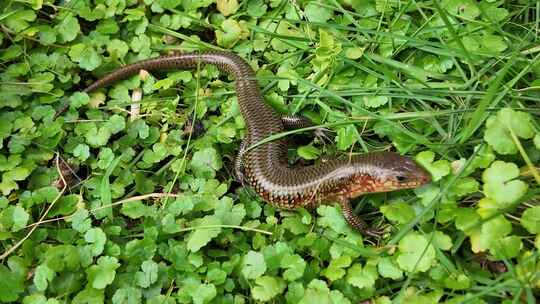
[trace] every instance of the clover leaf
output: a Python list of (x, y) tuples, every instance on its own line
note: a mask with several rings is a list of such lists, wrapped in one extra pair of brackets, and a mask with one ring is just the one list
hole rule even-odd
[(379, 273), (382, 277), (394, 279), (392, 280), (398, 280), (402, 278), (403, 276), (403, 272), (398, 266), (394, 258), (388, 257), (382, 257), (377, 264), (377, 268)]
[(97, 265), (93, 265), (88, 268), (86, 272), (88, 280), (92, 287), (96, 289), (104, 289), (108, 285), (112, 283), (116, 275), (116, 270), (121, 266), (117, 258), (108, 256), (102, 256), (97, 260)]
[(55, 28), (55, 29), (61, 38), (61, 42), (68, 42), (74, 40), (80, 32), (80, 26), (78, 20), (74, 17), (73, 13), (68, 13), (59, 16), (61, 20)]
[(400, 268), (408, 272), (416, 273), (427, 271), (432, 266), (435, 261), (435, 250), (432, 244), (429, 243), (426, 237), (416, 232), (409, 232), (399, 243), (399, 249), (397, 258), (397, 262)]
[(349, 230), (348, 225), (343, 217), (341, 213), (336, 207), (328, 206), (323, 206), (317, 207), (317, 213), (321, 216), (317, 223), (320, 226), (329, 228), (339, 233), (342, 233)]
[(315, 22), (319, 22), (324, 23), (328, 21), (332, 16), (332, 11), (328, 8), (322, 5), (321, 6), (321, 2), (315, 1), (310, 1), (306, 6), (304, 11), (308, 20)]
[(120, 303), (139, 303), (141, 302), (142, 294), (140, 290), (136, 288), (132, 287), (124, 287), (126, 288), (121, 288), (116, 290), (112, 298), (112, 302), (113, 304)]
[(244, 277), (248, 279), (255, 279), (261, 277), (265, 273), (267, 268), (264, 257), (260, 252), (253, 251), (249, 251), (243, 258), (242, 267), (241, 271)]
[(217, 10), (225, 16), (228, 16), (233, 14), (239, 9), (239, 5), (237, 0), (217, 0), (216, 7), (217, 5)]
[(349, 267), (352, 261), (350, 256), (345, 255), (335, 259), (331, 260), (329, 266), (321, 273), (325, 276), (330, 280), (333, 281), (337, 280), (343, 277), (346, 273), (345, 269)]
[(431, 151), (425, 151), (419, 153), (415, 158), (423, 167), (427, 169), (432, 176), (433, 177), (433, 181), (437, 181), (451, 172), (451, 168), (450, 163), (446, 160), (440, 160), (434, 161), (436, 155)]
[(81, 43), (71, 46), (69, 53), (68, 53), (72, 60), (79, 63), (80, 67), (86, 70), (91, 71), (97, 68), (102, 62), (101, 56), (97, 52), (94, 47)]
[(363, 267), (360, 264), (356, 263), (348, 269), (347, 274), (346, 280), (353, 286), (360, 288), (368, 288), (373, 287), (378, 276), (377, 270), (375, 266), (368, 263)]
[(540, 234), (540, 206), (535, 206), (530, 208), (529, 208), (524, 211), (521, 217), (521, 222), (524, 228), (525, 227), (530, 233), (535, 234)]
[(268, 301), (284, 291), (286, 286), (285, 282), (281, 278), (277, 277), (266, 276), (262, 276), (255, 279), (256, 286), (252, 288), (252, 295), (255, 300), (262, 301)]
[(55, 276), (55, 272), (47, 267), (47, 265), (42, 264), (37, 267), (36, 268), (34, 276), (33, 281), (39, 291), (45, 291), (47, 288), (48, 284), (52, 281)]
[(512, 136), (513, 133), (517, 138), (530, 139), (535, 135), (531, 120), (530, 114), (518, 111), (508, 108), (503, 108), (494, 116), (489, 117), (486, 122), (486, 129), (484, 138), (489, 145), (499, 154), (514, 154), (518, 152), (517, 147)]
[(215, 176), (215, 172), (222, 168), (222, 162), (220, 157), (217, 151), (213, 148), (205, 148), (204, 150), (198, 151), (193, 155), (190, 165), (192, 169), (197, 176), (211, 178)]
[(390, 220), (397, 223), (404, 224), (409, 222), (414, 219), (415, 215), (415, 210), (411, 205), (404, 202), (394, 202), (387, 205), (380, 206), (380, 209), (384, 216)]
[(232, 19), (228, 19), (223, 22), (221, 26), (221, 30), (216, 30), (216, 36), (218, 45), (228, 48), (232, 47), (245, 35), (244, 30), (240, 24), (240, 23)]
[(4, 18), (3, 17), (6, 26), (16, 32), (21, 32), (26, 29), (30, 26), (30, 22), (34, 21), (36, 18), (36, 13), (31, 10), (19, 10), (10, 14), (6, 14)]
[(0, 280), (0, 301), (7, 302), (12, 302), (18, 300), (18, 295), (24, 291), (24, 283), (25, 279), (24, 275), (19, 274), (15, 272), (4, 265), (0, 265), (0, 276), (3, 280)]
[(490, 167), (483, 172), (482, 179), (484, 182), (483, 191), (486, 196), (493, 199), (503, 207), (510, 205), (516, 201), (525, 194), (528, 188), (527, 184), (520, 180), (515, 180), (519, 175), (519, 168), (513, 163), (508, 163), (501, 161), (494, 161)]
[(152, 284), (156, 282), (158, 278), (158, 264), (151, 260), (147, 260), (149, 261), (144, 261), (141, 266), (142, 271), (138, 271), (135, 275), (135, 279), (138, 285), (144, 288), (148, 288)]

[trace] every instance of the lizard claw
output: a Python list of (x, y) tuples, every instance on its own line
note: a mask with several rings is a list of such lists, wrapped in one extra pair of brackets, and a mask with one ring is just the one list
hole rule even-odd
[(321, 142), (323, 144), (329, 144), (333, 142), (332, 138), (329, 134), (334, 132), (330, 129), (322, 127), (317, 127), (319, 128), (315, 129), (314, 134), (317, 140)]

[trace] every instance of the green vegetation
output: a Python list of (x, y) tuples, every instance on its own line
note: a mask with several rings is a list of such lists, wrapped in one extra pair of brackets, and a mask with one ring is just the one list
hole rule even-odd
[[(540, 160), (540, 4), (534, 0), (444, 0), (438, 1), (342, 0), (316, 1), (286, 0), (3, 0), (0, 4), (0, 303), (256, 303), (361, 303), (533, 303), (540, 295), (540, 175), (538, 167)], [(331, 129), (335, 143), (324, 145), (316, 139), (291, 147), (290, 160), (313, 161), (321, 156), (392, 149), (413, 156), (431, 172), (434, 182), (419, 189), (361, 197), (354, 205), (370, 224), (388, 226), (381, 240), (366, 239), (346, 225), (337, 206), (321, 206), (315, 210), (283, 211), (264, 203), (233, 181), (232, 163), (246, 128), (237, 106), (232, 80), (210, 65), (195, 71), (175, 71), (136, 76), (89, 95), (79, 92), (97, 78), (121, 65), (170, 52), (226, 48), (248, 60), (256, 70), (265, 99), (280, 113), (301, 114)], [(207, 130), (198, 139), (183, 134), (191, 115), (201, 120)], [(144, 92), (139, 111), (132, 106), (131, 93), (136, 89)], [(55, 110), (70, 101), (68, 112), (55, 119)]]

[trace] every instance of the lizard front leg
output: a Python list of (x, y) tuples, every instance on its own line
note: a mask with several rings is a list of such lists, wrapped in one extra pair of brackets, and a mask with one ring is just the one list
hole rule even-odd
[(362, 234), (379, 238), (381, 237), (384, 231), (380, 229), (369, 227), (366, 222), (356, 215), (350, 203), (349, 199), (344, 198), (339, 201), (340, 207), (341, 205), (342, 214), (349, 225)]

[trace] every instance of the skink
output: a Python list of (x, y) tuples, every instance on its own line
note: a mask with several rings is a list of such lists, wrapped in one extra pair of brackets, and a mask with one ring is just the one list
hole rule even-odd
[[(344, 218), (354, 228), (364, 234), (371, 235), (379, 235), (380, 231), (368, 227), (364, 221), (354, 214), (350, 200), (364, 194), (415, 188), (427, 183), (431, 180), (428, 172), (409, 157), (390, 152), (378, 152), (356, 155), (344, 160), (332, 160), (314, 165), (291, 168), (287, 163), (287, 148), (284, 140), (276, 140), (259, 145), (242, 153), (243, 173), (248, 183), (263, 200), (280, 208), (293, 209), (301, 207), (312, 208), (322, 204), (340, 204)], [(217, 51), (210, 52), (175, 54), (142, 61), (124, 66), (96, 81), (83, 91), (89, 92), (135, 74), (142, 70), (150, 71), (180, 69), (193, 69), (202, 64), (213, 64), (220, 70), (233, 75), (235, 79), (236, 92), (241, 113), (247, 125), (247, 134), (242, 146), (249, 146), (277, 133), (283, 132), (285, 128), (281, 118), (264, 100), (259, 90), (254, 71), (244, 59), (232, 53)], [(65, 111), (66, 105), (59, 113)]]

